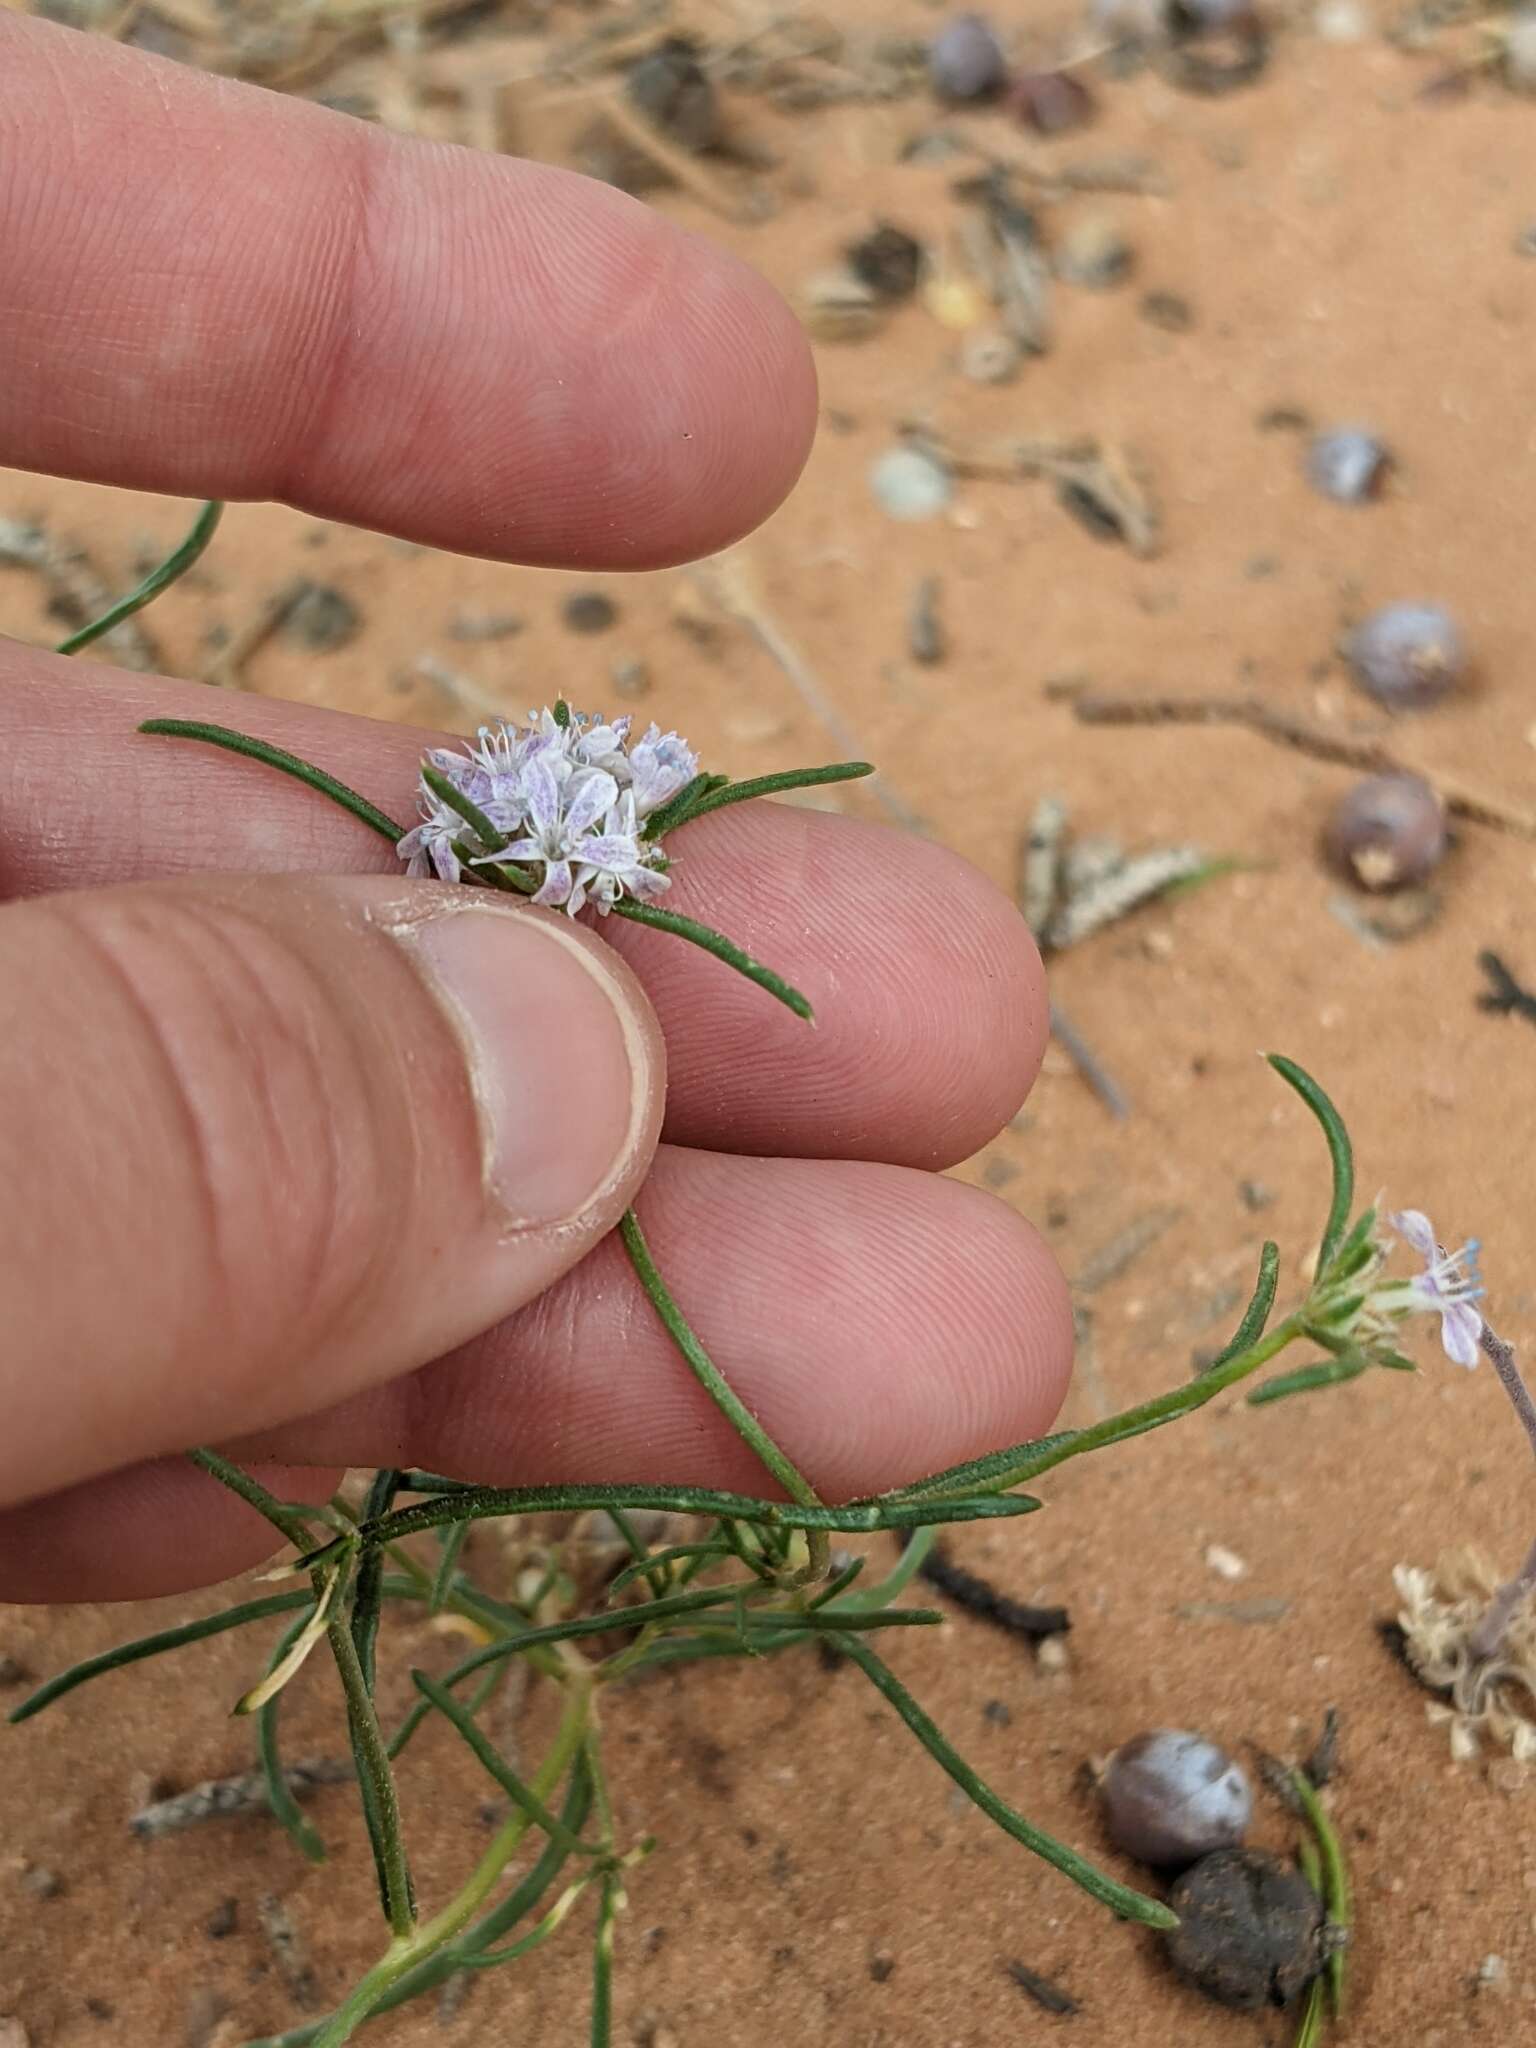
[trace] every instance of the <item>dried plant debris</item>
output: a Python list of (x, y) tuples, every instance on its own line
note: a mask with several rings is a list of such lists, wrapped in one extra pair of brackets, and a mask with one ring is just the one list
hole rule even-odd
[[(141, 1839), (157, 1839), (212, 1819), (235, 1817), (270, 1810), (266, 1780), (260, 1771), (201, 1782), (182, 1792), (143, 1807), (129, 1818), (129, 1829)], [(355, 1773), (350, 1761), (322, 1758), (290, 1764), (284, 1774), (290, 1793), (301, 1799), (321, 1786), (351, 1781)]]
[(1071, 1624), (1067, 1609), (1057, 1606), (1038, 1606), (1016, 1600), (979, 1575), (956, 1563), (937, 1542), (918, 1567), (918, 1576), (948, 1596), (958, 1607), (991, 1623), (994, 1627), (1034, 1643), (1069, 1632)]
[(1473, 1548), (1465, 1547), (1446, 1553), (1431, 1570), (1404, 1564), (1394, 1568), (1394, 1580), (1401, 1605), (1397, 1619), (1405, 1664), (1424, 1687), (1438, 1696), (1425, 1709), (1430, 1721), (1447, 1729), (1452, 1758), (1459, 1763), (1475, 1760), (1487, 1748), (1506, 1750), (1520, 1763), (1536, 1761), (1536, 1609), (1529, 1600), (1510, 1617), (1498, 1654), (1486, 1661), (1475, 1656), (1471, 1641), (1501, 1585), (1489, 1561)]
[(1536, 1025), (1536, 993), (1521, 983), (1499, 954), (1491, 950), (1483, 950), (1478, 957), (1478, 963), (1491, 985), (1477, 997), (1479, 1008), (1497, 1015), (1517, 1015)]
[(1038, 803), (1021, 849), (1018, 893), (1021, 910), (1044, 951), (1059, 951), (1075, 945), (1177, 885), (1193, 882), (1215, 871), (1220, 865), (1192, 846), (1175, 846), (1127, 856), (1116, 842), (1098, 837), (1067, 844), (1067, 811), (1058, 798), (1046, 797)]
[(1081, 2010), (1080, 2002), (1050, 1978), (1017, 1959), (1010, 1959), (1005, 1966), (1008, 1976), (1032, 2002), (1048, 2013), (1063, 2017), (1073, 2016)]
[[(49, 594), (48, 613), (73, 632), (103, 615), (118, 600), (84, 547), (64, 537), (54, 536), (44, 524), (0, 518), (0, 565), (31, 569), (42, 578)], [(128, 617), (102, 635), (97, 648), (109, 651), (121, 666), (138, 672), (153, 673), (164, 665), (156, 643), (138, 617)]]
[(274, 1895), (268, 1893), (258, 1901), (258, 1918), (282, 1979), (295, 2005), (302, 2011), (313, 2011), (319, 2003), (318, 1989), (307, 1947), (284, 1902)]

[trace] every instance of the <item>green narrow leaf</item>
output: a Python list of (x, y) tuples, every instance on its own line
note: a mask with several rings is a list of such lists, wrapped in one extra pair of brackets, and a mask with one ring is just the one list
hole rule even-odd
[(1347, 1227), (1354, 1196), (1353, 1152), (1345, 1125), (1330, 1098), (1309, 1073), (1284, 1054), (1266, 1054), (1268, 1063), (1302, 1100), (1321, 1126), (1330, 1156), (1333, 1179), (1332, 1199), (1318, 1254), (1317, 1269), (1320, 1274), (1329, 1266)]
[(670, 800), (651, 814), (642, 828), (642, 836), (648, 839), (660, 838), (690, 817), (698, 800), (711, 790), (727, 785), (730, 778), (707, 773), (699, 773)]
[[(510, 843), (480, 808), (442, 772), (425, 759), (420, 770), (421, 781), (444, 803), (462, 817), (475, 833), (483, 853), (499, 853)], [(499, 879), (502, 885), (520, 894), (532, 894), (538, 886), (535, 877), (518, 863), (502, 862), (491, 868), (475, 868), (475, 874)]]
[(273, 745), (237, 731), (207, 722), (158, 717), (140, 723), (138, 730), (141, 734), (182, 738), (205, 743), (250, 758), (290, 776), (327, 796), (395, 846), (406, 831), (361, 795), (321, 769)]
[(1355, 1352), (1279, 1375), (1255, 1388), (1246, 1397), (1248, 1406), (1261, 1406), (1299, 1394), (1346, 1382), (1364, 1373), (1370, 1363), (1362, 1354)]
[(802, 1505), (819, 1506), (818, 1498), (802, 1475), (733, 1390), (708, 1355), (672, 1297), (657, 1268), (634, 1210), (630, 1207), (620, 1219), (620, 1234), (632, 1265), (651, 1304), (696, 1379), (735, 1430), (792, 1500)]
[(1069, 1430), (1038, 1439), (1031, 1439), (953, 1466), (880, 1498), (893, 1504), (920, 1501), (929, 1496), (986, 1484), (1010, 1471), (1033, 1456), (1051, 1453), (1073, 1441), (1081, 1432)]
[[(375, 1683), (376, 1648), (382, 1605), (383, 1551), (365, 1552), (359, 1563), (354, 1586), (350, 1626), (366, 1690), (371, 1696)], [(364, 1504), (362, 1520), (369, 1523), (390, 1512), (404, 1475), (397, 1468), (381, 1468), (376, 1472)]]
[(1262, 1247), (1259, 1274), (1254, 1291), (1238, 1327), (1229, 1343), (1202, 1369), (1202, 1373), (1218, 1371), (1235, 1357), (1250, 1348), (1263, 1334), (1277, 1292), (1280, 1258), (1278, 1244), (1267, 1240)]
[(434, 1615), (441, 1613), (452, 1590), (460, 1556), (472, 1525), (465, 1520), (440, 1531), (440, 1555), (429, 1598), (429, 1612)]
[(869, 776), (876, 772), (872, 763), (851, 761), (814, 768), (790, 770), (734, 782), (727, 780), (724, 785), (702, 794), (685, 813), (665, 829), (675, 829), (677, 824), (686, 823), (726, 806), (804, 788), (840, 783)]
[(130, 593), (93, 621), (78, 630), (58, 645), (55, 651), (62, 655), (74, 654), (111, 631), (114, 627), (143, 608), (186, 573), (197, 561), (211, 541), (224, 511), (222, 501), (208, 501), (202, 507), (190, 531), (178, 546)]
[(960, 1789), (1004, 1832), (1062, 1872), (1088, 1894), (1123, 1917), (1154, 1928), (1167, 1929), (1178, 1925), (1177, 1917), (1167, 1906), (1110, 1878), (1070, 1848), (1033, 1826), (997, 1795), (963, 1759), (894, 1674), (854, 1633), (835, 1638), (837, 1648), (856, 1665)]
[(814, 1611), (827, 1606), (841, 1595), (862, 1575), (868, 1560), (862, 1556), (854, 1558), (813, 1596), (808, 1603), (808, 1609)]
[(701, 948), (776, 998), (802, 1020), (813, 1021), (813, 1010), (808, 999), (770, 968), (755, 959), (717, 930), (682, 914), (626, 898), (611, 905), (612, 914), (678, 937)]
[(306, 1619), (314, 1604), (314, 1594), (307, 1587), (241, 1604), (209, 1617), (133, 1640), (80, 1662), (46, 1682), (11, 1711), (7, 1719), (12, 1726), (24, 1722), (81, 1685), (114, 1670), (267, 1618), (302, 1610)]
[(412, 1669), (411, 1677), (420, 1692), (449, 1722), (509, 1800), (553, 1841), (560, 1840), (568, 1853), (588, 1848), (574, 1837), (512, 1769), (448, 1689), (420, 1669)]
[(700, 1568), (712, 1561), (723, 1561), (734, 1554), (729, 1543), (712, 1541), (671, 1546), (648, 1554), (644, 1561), (636, 1561), (623, 1568), (608, 1582), (605, 1597), (610, 1606), (619, 1593), (629, 1587), (641, 1576), (649, 1576), (655, 1567), (665, 1573), (671, 1565), (687, 1561)]
[[(280, 1753), (277, 1724), (283, 1697), (281, 1690), (261, 1705), (255, 1717), (257, 1757), (265, 1780), (268, 1802), (274, 1816), (306, 1858), (317, 1865), (326, 1861), (326, 1851), (322, 1838), (303, 1813), (287, 1781)], [(269, 1677), (295, 1645), (309, 1618), (302, 1615), (287, 1630), (274, 1649), (266, 1668)]]

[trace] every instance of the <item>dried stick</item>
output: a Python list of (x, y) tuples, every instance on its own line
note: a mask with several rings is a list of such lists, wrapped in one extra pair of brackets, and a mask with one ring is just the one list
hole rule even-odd
[(1473, 788), (1457, 779), (1396, 755), (1380, 741), (1358, 739), (1325, 732), (1278, 707), (1251, 700), (1169, 696), (1114, 696), (1091, 692), (1073, 698), (1073, 711), (1079, 722), (1094, 725), (1183, 724), (1236, 724), (1315, 758), (1369, 773), (1407, 773), (1419, 776), (1436, 790), (1450, 813), (1523, 837), (1536, 838), (1536, 812)]

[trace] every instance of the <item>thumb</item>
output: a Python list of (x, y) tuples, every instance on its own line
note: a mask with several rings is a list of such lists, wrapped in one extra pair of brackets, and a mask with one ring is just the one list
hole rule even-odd
[(650, 1161), (661, 1119), (665, 1054), (651, 1009), (618, 956), (566, 919), (473, 891), (383, 879), (213, 878), (50, 896), (0, 911), (0, 1505), (15, 1502), (132, 1461), (291, 1419), (424, 1364), (514, 1311), (567, 1270), (615, 1223)]

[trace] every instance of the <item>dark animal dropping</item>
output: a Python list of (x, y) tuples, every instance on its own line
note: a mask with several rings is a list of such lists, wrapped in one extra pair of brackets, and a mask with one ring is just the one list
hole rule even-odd
[(1202, 1859), (1175, 1882), (1167, 1900), (1181, 1922), (1167, 1937), (1170, 1958), (1178, 1972), (1213, 2000), (1245, 2011), (1286, 2006), (1318, 1975), (1325, 1958), (1323, 1905), (1301, 1874), (1267, 1852), (1224, 1848)]

